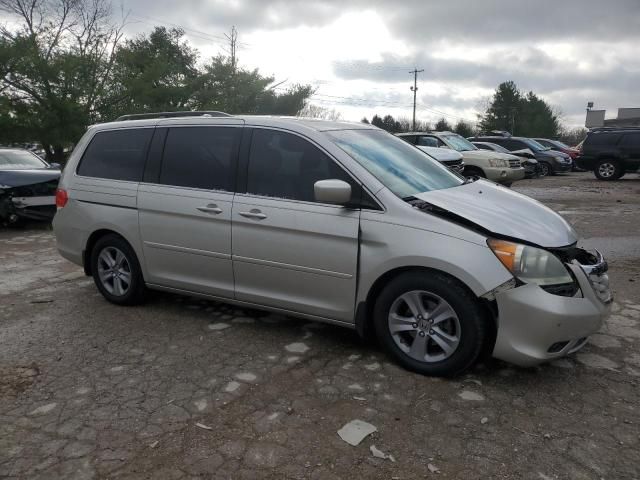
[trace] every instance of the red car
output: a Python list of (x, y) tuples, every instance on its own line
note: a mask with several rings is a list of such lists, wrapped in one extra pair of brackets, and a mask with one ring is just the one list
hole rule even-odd
[(560, 141), (542, 138), (533, 138), (538, 142), (547, 147), (549, 147), (556, 151), (560, 151), (567, 154), (574, 160), (580, 153), (578, 149), (570, 147)]

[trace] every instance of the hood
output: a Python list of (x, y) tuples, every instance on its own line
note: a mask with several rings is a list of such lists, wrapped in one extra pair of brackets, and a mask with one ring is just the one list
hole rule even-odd
[(528, 242), (546, 248), (555, 248), (568, 246), (577, 242), (576, 232), (562, 217), (549, 208), (531, 198), (485, 180), (477, 181), (452, 188), (413, 195), (417, 198), (479, 226), (492, 234)]
[(0, 187), (9, 187), (11, 188), (34, 184), (43, 183), (59, 179), (61, 174), (60, 170), (43, 168), (44, 169), (7, 170), (0, 170)]
[(569, 156), (567, 153), (557, 150), (550, 150), (546, 152), (554, 156), (558, 156), (564, 158), (570, 158), (570, 154)]
[(483, 160), (493, 159), (508, 160), (512, 159), (514, 155), (504, 153), (486, 150), (469, 150), (461, 152), (464, 158)]
[(424, 146), (417, 146), (417, 148), (423, 151), (428, 154), (432, 157), (439, 161), (443, 162), (450, 161), (457, 161), (463, 158), (462, 154), (454, 150), (447, 148), (434, 147)]

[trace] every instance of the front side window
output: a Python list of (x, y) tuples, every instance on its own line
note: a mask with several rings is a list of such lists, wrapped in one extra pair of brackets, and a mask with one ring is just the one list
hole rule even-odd
[(384, 131), (365, 129), (331, 131), (326, 134), (334, 143), (365, 168), (396, 195), (402, 198), (410, 197), (418, 193), (454, 187), (464, 184), (464, 179), (455, 174), (425, 153), (390, 134)]
[(234, 191), (235, 168), (239, 143), (241, 135), (241, 129), (232, 127), (178, 127), (170, 128), (166, 139), (159, 179), (159, 184), (211, 190)]
[(144, 168), (146, 149), (154, 130), (150, 128), (143, 129), (137, 128), (98, 132), (93, 138), (83, 155), (77, 170), (78, 175), (98, 178), (131, 181), (141, 181)]
[[(277, 130), (261, 129), (255, 129), (252, 138), (247, 176), (247, 193), (270, 197), (311, 202), (315, 202), (314, 185), (318, 180), (339, 179), (351, 184), (353, 196), (358, 192), (358, 186), (348, 174), (330, 158), (314, 145), (299, 136)], [(415, 149), (403, 141), (396, 139), (409, 149)]]

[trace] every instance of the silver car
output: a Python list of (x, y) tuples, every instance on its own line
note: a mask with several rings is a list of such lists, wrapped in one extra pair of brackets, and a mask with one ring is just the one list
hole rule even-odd
[(272, 117), (197, 115), (184, 117), (129, 119), (90, 127), (69, 159), (57, 193), (58, 211), (54, 221), (58, 249), (64, 257), (84, 267), (106, 300), (123, 306), (141, 303), (147, 289), (186, 294), (340, 325), (357, 330), (361, 335), (375, 334), (391, 356), (408, 369), (427, 375), (457, 375), (473, 364), (483, 350), (517, 365), (532, 365), (577, 351), (600, 327), (612, 301), (608, 285), (607, 265), (600, 254), (578, 248), (576, 232), (558, 214), (532, 199), (485, 180), (465, 180), (406, 142), (371, 125)]

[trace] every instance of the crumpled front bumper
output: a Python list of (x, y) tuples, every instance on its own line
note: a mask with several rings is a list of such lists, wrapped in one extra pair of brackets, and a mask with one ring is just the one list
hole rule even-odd
[(498, 325), (496, 342), (492, 356), (520, 366), (531, 366), (575, 352), (585, 344), (588, 336), (598, 331), (609, 313), (612, 300), (606, 273), (607, 264), (598, 252), (596, 261), (590, 265), (580, 265), (576, 259), (566, 266), (572, 270), (580, 288), (576, 296), (568, 297), (551, 294), (534, 284), (526, 284), (519, 287), (500, 292), (495, 295), (498, 312)]

